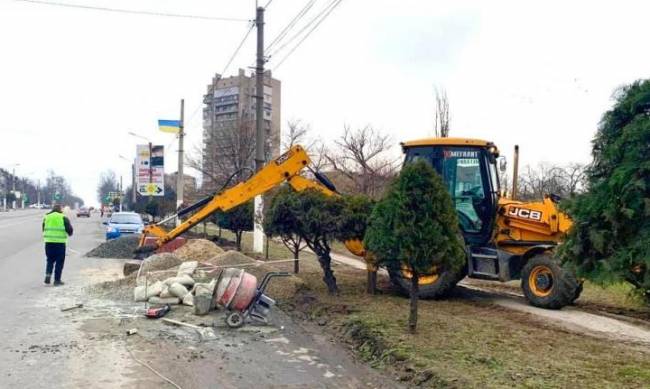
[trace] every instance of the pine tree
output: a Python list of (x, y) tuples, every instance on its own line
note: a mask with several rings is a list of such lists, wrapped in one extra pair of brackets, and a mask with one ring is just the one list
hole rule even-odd
[(593, 161), (587, 172), (588, 187), (586, 192), (569, 203), (566, 208), (576, 224), (561, 250), (563, 260), (575, 267), (578, 275), (602, 283), (624, 280), (630, 282), (650, 301), (650, 80), (636, 82), (619, 90), (614, 107), (604, 114), (593, 142), (592, 153)]
[(410, 300), (409, 331), (415, 332), (417, 324), (417, 309), (419, 276), (430, 273), (433, 267), (447, 268), (456, 270), (464, 265), (465, 256), (459, 230), (457, 216), (450, 196), (440, 176), (423, 160), (405, 166), (396, 181), (392, 184), (384, 198), (374, 207), (364, 241), (366, 248), (374, 254), (379, 262), (388, 266), (406, 267), (412, 274), (412, 286), (410, 290)]

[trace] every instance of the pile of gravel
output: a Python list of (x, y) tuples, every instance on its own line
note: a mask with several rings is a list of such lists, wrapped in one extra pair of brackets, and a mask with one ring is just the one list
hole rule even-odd
[(86, 255), (87, 257), (110, 258), (132, 259), (134, 256), (134, 252), (138, 246), (140, 235), (130, 235), (107, 241), (90, 251)]

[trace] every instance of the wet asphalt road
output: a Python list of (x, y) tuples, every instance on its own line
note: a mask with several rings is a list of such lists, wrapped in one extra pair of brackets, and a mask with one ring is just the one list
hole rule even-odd
[[(393, 380), (353, 360), (348, 351), (321, 333), (321, 329), (300, 326), (279, 310), (274, 313), (271, 326), (257, 330), (252, 325), (238, 331), (215, 328), (215, 339), (199, 342), (194, 332), (141, 318), (136, 304), (89, 299), (84, 293), (83, 287), (93, 282), (114, 279), (120, 276), (122, 261), (86, 258), (82, 255), (103, 240), (101, 221), (96, 213), (89, 219), (79, 219), (69, 214), (76, 234), (70, 239), (63, 278), (67, 285), (58, 288), (42, 285), (45, 262), (40, 232), (41, 219), (45, 211), (30, 210), (0, 214), (0, 330), (3, 340), (0, 346), (0, 388), (117, 388), (174, 388), (136, 362), (134, 356), (154, 367), (183, 388), (391, 388), (397, 386)], [(60, 308), (84, 302), (84, 308), (63, 313)], [(125, 337), (125, 330), (134, 327), (139, 329), (137, 336)]]

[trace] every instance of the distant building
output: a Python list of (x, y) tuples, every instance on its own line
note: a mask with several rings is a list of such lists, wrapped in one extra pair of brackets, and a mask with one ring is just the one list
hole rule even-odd
[[(193, 195), (197, 193), (197, 182), (196, 178), (190, 175), (184, 174), (184, 188), (183, 186), (185, 200), (192, 199)], [(174, 172), (170, 174), (167, 174), (165, 178), (167, 185), (176, 191), (177, 187), (178, 172)]]
[[(239, 75), (223, 78), (217, 73), (208, 87), (204, 97), (203, 124), (202, 190), (213, 190), (221, 186), (230, 175), (244, 168), (254, 168), (255, 150), (256, 105), (255, 74), (247, 75), (243, 69), (239, 69)], [(272, 78), (270, 71), (266, 71), (264, 79), (264, 128), (266, 132), (265, 160), (270, 160), (280, 154), (281, 99), (281, 81)], [(247, 177), (248, 173), (241, 175)]]

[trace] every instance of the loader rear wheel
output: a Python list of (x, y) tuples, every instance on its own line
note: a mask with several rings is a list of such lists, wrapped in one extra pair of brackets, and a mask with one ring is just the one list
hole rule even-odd
[(532, 256), (522, 270), (521, 285), (525, 296), (530, 303), (534, 306), (550, 309), (559, 309), (570, 304), (579, 296), (580, 290), (580, 285), (573, 274), (565, 270), (547, 253), (543, 253)]
[[(443, 297), (449, 293), (459, 281), (465, 277), (466, 273), (466, 269), (455, 272), (454, 271), (444, 270), (440, 272), (434, 268), (430, 274), (421, 275), (419, 279), (419, 294), (420, 298), (438, 298)], [(398, 288), (401, 293), (409, 294), (411, 286), (411, 274), (408, 270), (401, 268), (395, 268), (393, 269), (388, 269), (392, 284)]]

